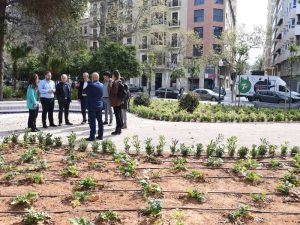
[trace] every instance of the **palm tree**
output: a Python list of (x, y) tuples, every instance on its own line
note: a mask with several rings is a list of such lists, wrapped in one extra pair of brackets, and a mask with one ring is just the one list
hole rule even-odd
[(28, 56), (28, 55), (32, 49), (30, 46), (28, 46), (26, 42), (21, 43), (23, 44), (18, 45), (8, 44), (8, 45), (7, 49), (13, 62), (13, 68), (12, 75), (14, 87), (14, 90), (16, 87), (16, 81), (18, 77), (18, 64), (19, 60), (20, 60)]

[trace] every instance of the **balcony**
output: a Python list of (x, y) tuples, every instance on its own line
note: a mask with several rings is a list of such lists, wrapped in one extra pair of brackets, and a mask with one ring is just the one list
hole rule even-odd
[(181, 1), (179, 0), (172, 0), (168, 3), (168, 7), (172, 8), (175, 7), (181, 7)]
[(179, 45), (181, 44), (177, 42), (179, 41), (171, 41), (173, 42), (168, 42), (168, 47), (171, 48), (177, 48), (182, 47)]
[(139, 50), (146, 50), (150, 47), (149, 46), (148, 44), (142, 44), (140, 45), (139, 46)]
[(169, 21), (169, 27), (180, 27), (181, 22), (180, 24), (180, 20), (176, 19), (173, 19), (170, 23)]

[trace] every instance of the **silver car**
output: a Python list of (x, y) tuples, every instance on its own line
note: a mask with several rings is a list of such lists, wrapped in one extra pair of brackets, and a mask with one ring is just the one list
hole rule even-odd
[[(219, 99), (219, 94), (214, 92), (214, 91), (207, 89), (203, 89), (199, 88), (201, 89), (195, 89), (193, 92), (197, 94), (199, 96), (199, 100), (203, 100), (208, 101), (206, 100), (213, 101), (218, 101)], [(220, 96), (220, 100), (224, 100), (224, 95), (221, 94)]]

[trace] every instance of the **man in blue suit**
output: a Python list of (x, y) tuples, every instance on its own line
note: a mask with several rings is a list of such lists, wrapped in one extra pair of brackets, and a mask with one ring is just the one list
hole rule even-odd
[(96, 119), (98, 123), (98, 134), (97, 139), (102, 141), (103, 137), (103, 123), (102, 119), (103, 101), (103, 84), (99, 82), (99, 74), (95, 72), (92, 75), (92, 82), (89, 83), (85, 90), (87, 97), (87, 103), (88, 113), (90, 121), (89, 125), (90, 127), (90, 134), (89, 138), (85, 139), (88, 141), (93, 141), (95, 140), (96, 128)]

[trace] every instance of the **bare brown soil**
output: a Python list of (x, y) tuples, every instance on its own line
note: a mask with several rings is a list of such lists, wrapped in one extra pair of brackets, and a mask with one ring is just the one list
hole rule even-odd
[[(232, 168), (236, 159), (224, 159), (225, 163), (218, 169), (207, 167), (204, 162), (205, 158), (196, 159), (189, 156), (187, 166), (188, 170), (175, 173), (170, 170), (174, 157), (166, 155), (160, 158), (165, 161), (158, 166), (145, 161), (145, 156), (137, 157), (139, 163), (134, 177), (123, 177), (118, 168), (118, 163), (113, 162), (113, 156), (99, 153), (95, 156), (91, 156), (89, 151), (84, 153), (77, 153), (84, 157), (76, 164), (79, 169), (79, 178), (66, 178), (61, 175), (62, 170), (68, 165), (60, 161), (68, 154), (62, 149), (52, 149), (48, 152), (42, 152), (41, 158), (47, 160), (49, 168), (43, 171), (44, 180), (43, 184), (33, 184), (26, 181), (27, 173), (21, 173), (15, 176), (13, 180), (6, 183), (3, 179), (7, 172), (0, 170), (0, 225), (23, 225), (20, 218), (25, 211), (25, 207), (14, 207), (10, 205), (13, 196), (25, 194), (30, 191), (38, 192), (40, 196), (33, 206), (37, 211), (46, 211), (51, 217), (50, 224), (64, 225), (71, 224), (68, 219), (76, 217), (84, 217), (97, 224), (96, 220), (99, 210), (111, 209), (118, 211), (120, 218), (119, 224), (135, 225), (154, 224), (176, 224), (174, 217), (175, 208), (199, 208), (197, 209), (184, 209), (184, 224), (196, 225), (230, 224), (227, 216), (233, 209), (237, 209), (241, 203), (250, 205), (251, 209), (260, 211), (260, 213), (251, 213), (256, 218), (245, 222), (249, 224), (290, 225), (300, 223), (300, 201), (286, 202), (286, 197), (275, 193), (276, 182), (285, 175), (290, 167), (291, 158), (281, 159), (284, 163), (284, 168), (279, 170), (272, 170), (264, 166), (254, 171), (263, 176), (262, 182), (254, 185), (246, 182), (241, 178), (234, 177), (229, 168)], [(147, 201), (142, 195), (139, 180), (146, 170), (140, 168), (152, 168), (152, 171), (159, 171), (160, 178), (154, 178), (150, 181), (158, 183), (163, 191), (163, 209), (160, 217), (154, 219), (140, 214), (137, 210), (147, 207)], [(70, 200), (75, 184), (81, 179), (88, 177), (93, 175), (103, 187), (94, 190), (93, 194), (100, 198), (93, 202), (87, 201), (76, 207), (72, 207)], [(20, 156), (26, 149), (16, 146), (11, 146), (0, 152), (6, 163), (14, 163), (20, 169), (32, 164), (18, 162)], [(196, 188), (208, 193), (206, 202), (200, 203), (186, 198), (186, 192), (188, 188)], [(206, 175), (205, 182), (196, 182), (185, 179), (184, 175), (197, 168)], [(264, 192), (269, 193), (266, 203), (259, 205), (253, 203), (249, 193), (261, 193)], [(107, 161), (106, 167), (101, 170), (89, 169), (88, 165), (90, 161), (103, 162)], [(270, 159), (265, 159), (260, 162), (266, 162)], [(298, 186), (294, 191), (300, 191)], [(128, 212), (123, 210), (133, 210)]]

